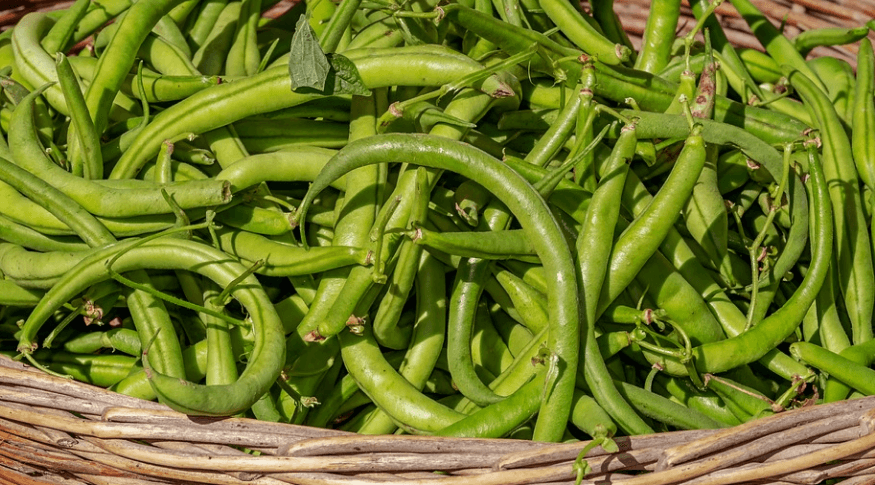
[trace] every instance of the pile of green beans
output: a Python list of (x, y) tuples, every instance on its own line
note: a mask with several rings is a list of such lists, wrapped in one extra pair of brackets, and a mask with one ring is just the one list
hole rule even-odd
[[(374, 434), (406, 433), (564, 441), (589, 439), (611, 450), (611, 437), (681, 429), (729, 427), (791, 408), (873, 394), (875, 279), (871, 225), (875, 193), (875, 62), (868, 27), (811, 31), (789, 40), (748, 0), (730, 0), (762, 42), (765, 52), (735, 50), (712, 15), (717, 3), (690, 0), (698, 22), (690, 33), (676, 39), (681, 0), (654, 1), (640, 49), (633, 47), (608, 1), (583, 11), (567, 0), (353, 0), (300, 2), (273, 19), (262, 16), (277, 0), (77, 0), (65, 10), (30, 13), (0, 37), (0, 351), (40, 368), (198, 415), (239, 416)], [(857, 70), (841, 59), (805, 57), (815, 46), (860, 43)]]

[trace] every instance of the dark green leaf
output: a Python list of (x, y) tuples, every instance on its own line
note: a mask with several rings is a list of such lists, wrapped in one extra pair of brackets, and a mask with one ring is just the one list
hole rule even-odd
[(292, 39), (290, 56), (289, 69), (292, 90), (297, 91), (301, 88), (307, 88), (319, 91), (325, 90), (326, 83), (330, 70), (330, 65), (318, 42), (316, 36), (305, 15), (303, 13), (297, 22), (295, 32)]
[(330, 94), (348, 94), (366, 96), (370, 95), (371, 93), (364, 83), (354, 63), (347, 58), (339, 54), (329, 54), (328, 58), (331, 65), (331, 72), (329, 75), (329, 82), (334, 76), (334, 83), (333, 90)]
[(366, 96), (371, 94), (362, 79), (354, 63), (344, 56), (337, 54), (325, 55), (320, 46), (317, 38), (306, 17), (302, 14), (297, 23), (295, 33), (292, 39), (289, 68), (292, 91), (303, 93), (312, 93), (328, 95), (350, 94)]

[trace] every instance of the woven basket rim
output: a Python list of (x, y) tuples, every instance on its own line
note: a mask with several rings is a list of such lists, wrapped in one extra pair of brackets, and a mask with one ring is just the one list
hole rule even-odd
[[(0, 355), (0, 459), (0, 476), (25, 469), (44, 476), (65, 476), (93, 484), (100, 474), (130, 483), (200, 483), (302, 483), (318, 485), (383, 483), (390, 478), (393, 483), (480, 484), (552, 483), (573, 480), (572, 462), (586, 442), (555, 444), (503, 439), (447, 438), (399, 435), (371, 436), (242, 418), (204, 418), (187, 416), (156, 403), (116, 394), (101, 388), (52, 376)], [(780, 476), (785, 483), (846, 476), (875, 481), (875, 396), (861, 399), (795, 409), (730, 428), (715, 430), (676, 431), (651, 435), (616, 438), (621, 453), (615, 456), (595, 447), (586, 457), (594, 472), (584, 483), (615, 478), (622, 472), (648, 470), (650, 474), (623, 478), (627, 485), (706, 480), (735, 483)], [(261, 456), (250, 456), (238, 448), (260, 451)]]

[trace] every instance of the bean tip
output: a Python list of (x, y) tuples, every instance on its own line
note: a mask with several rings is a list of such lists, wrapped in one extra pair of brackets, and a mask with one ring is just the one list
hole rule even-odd
[(325, 336), (324, 338), (317, 330), (313, 330), (304, 336), (303, 339), (304, 342), (320, 342), (325, 340)]
[(229, 203), (233, 196), (231, 188), (231, 184), (230, 181), (222, 181), (221, 197), (222, 203)]

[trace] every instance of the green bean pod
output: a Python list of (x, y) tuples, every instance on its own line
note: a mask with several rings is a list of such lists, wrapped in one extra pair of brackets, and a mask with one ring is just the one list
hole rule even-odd
[(536, 254), (532, 245), (521, 230), (470, 232), (442, 232), (434, 231), (424, 228), (417, 228), (412, 235), (412, 242), (450, 254), (470, 258), (476, 258), (494, 260), (499, 259), (518, 259), (530, 262), (538, 262)]
[(641, 51), (635, 61), (635, 68), (651, 73), (656, 73), (660, 71), (668, 64), (680, 14), (680, 3), (675, 0), (658, 0), (651, 3), (648, 17), (643, 36)]
[(794, 48), (793, 43), (782, 34), (758, 8), (749, 0), (729, 0), (748, 24), (751, 30), (763, 46), (768, 54), (780, 65), (789, 65), (798, 70), (811, 80), (819, 88), (826, 91), (825, 85), (805, 63), (804, 57)]
[[(153, 387), (162, 401), (180, 411), (191, 414), (224, 415), (235, 414), (249, 407), (265, 392), (278, 376), (284, 360), (282, 324), (269, 299), (253, 276), (249, 276), (231, 292), (248, 310), (253, 325), (255, 337), (254, 346), (246, 368), (235, 384), (224, 386), (201, 386), (156, 372), (151, 368), (148, 357), (144, 355), (144, 366)], [(238, 263), (229, 261), (224, 253), (206, 245), (181, 239), (158, 239), (133, 248), (133, 240), (99, 250), (67, 273), (61, 281), (51, 289), (25, 322), (19, 344), (20, 352), (32, 352), (35, 334), (55, 310), (87, 286), (110, 278), (104, 261), (123, 251), (112, 267), (120, 273), (146, 268), (187, 269), (204, 275), (225, 287), (239, 276), (246, 273), (246, 268)]]
[(117, 31), (99, 59), (94, 78), (98, 81), (91, 84), (86, 93), (86, 100), (97, 132), (102, 134), (107, 124), (109, 109), (141, 45), (160, 18), (183, 0), (157, 0), (145, 3), (139, 2), (131, 6), (120, 23)]
[(598, 313), (598, 302), (608, 277), (613, 229), (619, 217), (619, 202), (637, 137), (636, 126), (630, 125), (623, 130), (611, 156), (607, 173), (595, 193), (577, 241), (577, 276), (585, 307), (585, 313), (582, 318), (581, 338), (583, 342), (583, 351), (580, 355), (583, 374), (596, 400), (610, 415), (620, 428), (630, 433), (645, 434), (653, 431), (619, 393), (609, 374), (597, 345), (595, 334), (595, 324)]
[[(221, 10), (201, 43), (192, 47), (197, 47), (192, 57), (192, 62), (197, 70), (206, 75), (214, 76), (224, 73), (225, 62), (227, 58), (227, 54), (233, 42), (237, 28), (237, 23), (240, 16), (242, 2), (227, 2), (223, 5)], [(203, 34), (198, 34), (199, 39)]]
[[(410, 341), (410, 345), (399, 365), (398, 373), (415, 388), (422, 390), (425, 389), (430, 376), (434, 374), (436, 364), (444, 343), (447, 324), (446, 309), (448, 303), (446, 299), (446, 283), (440, 263), (428, 254), (423, 254), (421, 259), (416, 277), (417, 315)], [(360, 430), (364, 433), (388, 433), (394, 430), (396, 426), (389, 414), (378, 413)], [(387, 421), (383, 424), (377, 424), (382, 420)]]
[(469, 146), (427, 135), (383, 135), (352, 143), (343, 149), (320, 175), (311, 187), (298, 212), (300, 216), (304, 215), (314, 196), (326, 186), (328, 182), (355, 167), (397, 159), (399, 154), (404, 153), (404, 158), (411, 163), (432, 167), (450, 169), (477, 182), (493, 191), (500, 200), (507, 205), (527, 230), (540, 235), (533, 242), (549, 275), (554, 275), (556, 283), (549, 297), (551, 331), (548, 346), (557, 355), (562, 370), (556, 383), (543, 401), (535, 435), (548, 440), (560, 439), (569, 408), (574, 379), (571, 371), (576, 368), (578, 343), (575, 283), (568, 273), (571, 268), (570, 252), (543, 200), (535, 195), (529, 185), (511, 170), (485, 154)]
[(705, 163), (705, 144), (700, 127), (693, 129), (668, 178), (645, 211), (640, 214), (617, 239), (611, 254), (608, 273), (599, 301), (599, 308), (604, 309), (628, 284), (646, 261), (643, 257), (654, 253), (679, 215), (681, 209), (686, 203)]
[(875, 277), (873, 265), (871, 239), (866, 228), (867, 223), (863, 216), (858, 174), (854, 163), (852, 147), (833, 106), (822, 91), (800, 71), (792, 71), (789, 75), (790, 82), (797, 90), (816, 120), (823, 140), (824, 173), (828, 182), (835, 226), (835, 233), (839, 280), (839, 287), (844, 297), (852, 327), (853, 343), (860, 343), (873, 338), (872, 317), (875, 306), (875, 287), (870, 283)]
[[(131, 147), (123, 154), (108, 178), (131, 178), (160, 147), (160, 141), (187, 132), (199, 133), (220, 127), (247, 117), (301, 104), (320, 97), (314, 94), (298, 94), (288, 89), (288, 71), (286, 66), (277, 66), (233, 83), (221, 84), (205, 89), (163, 111), (143, 130), (138, 134)], [(395, 48), (391, 53), (381, 50), (362, 49), (358, 51), (345, 53), (355, 64), (366, 85), (370, 88), (393, 85), (438, 86), (453, 82), (465, 76), (482, 70), (482, 65), (470, 59), (447, 54), (446, 49)]]
[(875, 188), (875, 143), (867, 133), (871, 133), (875, 126), (875, 103), (872, 98), (875, 94), (875, 56), (871, 42), (867, 39), (862, 39), (857, 58), (857, 75), (854, 90), (854, 104), (852, 120), (853, 131), (851, 140), (853, 157), (860, 178), (870, 189)]
[(620, 381), (615, 381), (618, 390), (632, 405), (641, 414), (679, 429), (715, 429), (725, 427), (723, 424), (704, 414), (682, 405), (635, 385)]
[(693, 348), (696, 368), (702, 372), (719, 373), (759, 359), (773, 349), (794, 331), (815, 299), (823, 283), (829, 268), (832, 257), (832, 210), (825, 178), (816, 149), (809, 147), (809, 163), (810, 177), (808, 181), (809, 202), (812, 209), (810, 216), (810, 234), (812, 262), (802, 282), (786, 303), (755, 326), (741, 334), (722, 341), (704, 344)]
[(568, 2), (560, 0), (540, 0), (540, 6), (565, 35), (580, 49), (606, 64), (621, 64), (627, 62), (631, 56), (631, 49), (625, 45), (613, 43), (602, 34), (585, 21), (580, 12)]
[(813, 48), (824, 46), (830, 46), (851, 44), (866, 38), (869, 33), (869, 28), (865, 26), (854, 28), (821, 28), (805, 30), (791, 40), (797, 51), (804, 57), (808, 55)]

